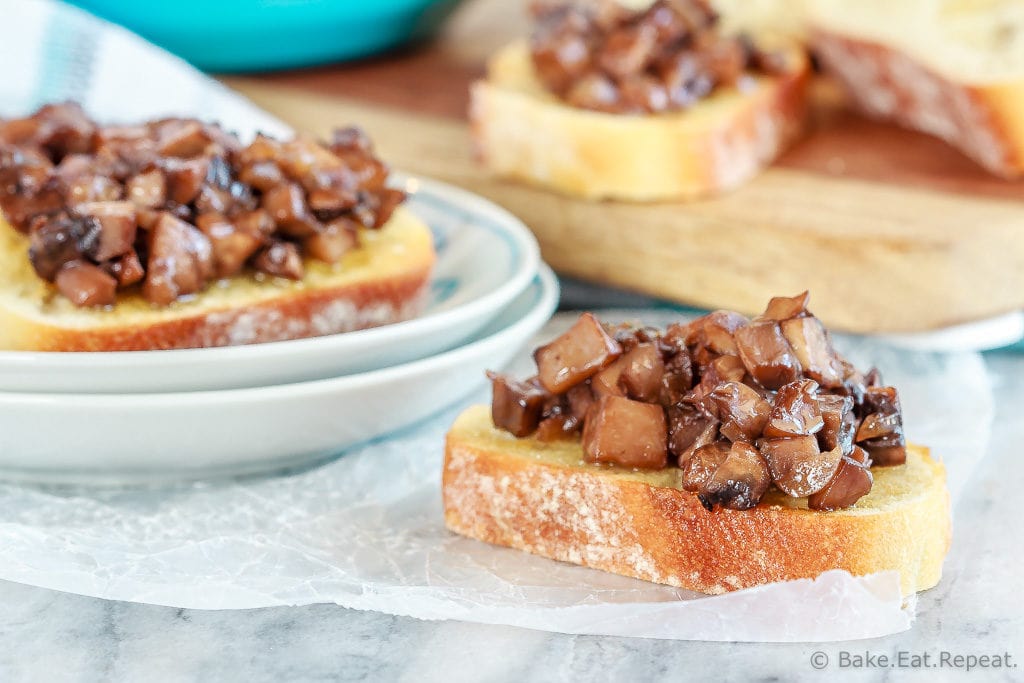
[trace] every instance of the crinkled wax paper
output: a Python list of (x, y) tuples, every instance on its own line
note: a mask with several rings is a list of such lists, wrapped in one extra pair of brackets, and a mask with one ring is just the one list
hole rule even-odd
[[(325, 466), (287, 476), (198, 484), (158, 490), (53, 489), (0, 484), (0, 578), (104, 598), (195, 608), (224, 609), (325, 602), (428, 619), (458, 619), (563, 632), (687, 639), (771, 641), (819, 641), (879, 636), (909, 628), (914, 605), (902, 602), (894, 572), (856, 579), (843, 572), (831, 572), (814, 581), (798, 581), (710, 597), (564, 564), (450, 535), (443, 527), (439, 486), (443, 433), (458, 411), (452, 408), (423, 425), (351, 452)], [(932, 445), (949, 466), (952, 486), (958, 489), (984, 448), (991, 416), (991, 396), (982, 359), (972, 354), (940, 356), (893, 351), (843, 339), (840, 347), (861, 365), (876, 363), (885, 370), (885, 379), (901, 387), (911, 439)], [(569, 325), (575, 316), (559, 315), (539, 337), (546, 340)], [(665, 313), (632, 312), (639, 319), (663, 324)], [(525, 350), (512, 371), (527, 374), (531, 368)], [(477, 399), (488, 398), (483, 386)]]

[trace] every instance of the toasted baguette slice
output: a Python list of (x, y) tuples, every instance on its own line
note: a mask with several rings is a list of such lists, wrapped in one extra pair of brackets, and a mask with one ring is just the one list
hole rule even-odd
[(476, 539), (640, 579), (715, 594), (776, 581), (815, 577), (826, 570), (843, 569), (857, 575), (897, 569), (904, 595), (929, 588), (938, 582), (951, 535), (949, 499), (943, 466), (930, 458), (925, 448), (909, 447), (907, 465), (875, 469), (872, 491), (852, 507), (831, 513), (807, 510), (805, 499), (793, 499), (772, 490), (755, 509), (740, 511), (725, 509), (707, 512), (694, 494), (681, 490), (679, 468), (645, 472), (583, 463), (579, 441), (544, 443), (531, 439), (518, 439), (492, 426), (488, 406), (475, 406), (461, 414), (447, 436), (443, 481), (445, 519), (448, 529)]
[(189, 348), (244, 344), (306, 337), (360, 329), (407, 319), (419, 313), (435, 256), (429, 228), (405, 208), (399, 208), (384, 228), (360, 233), (360, 247), (351, 251), (335, 266), (307, 259), (305, 278), (296, 282), (274, 278), (258, 278), (248, 273), (215, 284), (191, 298), (162, 308), (150, 304), (138, 294), (120, 294), (116, 305), (105, 309), (79, 309), (34, 273), (27, 256), (28, 239), (0, 219), (0, 350), (101, 351)]
[(487, 78), (472, 85), (470, 115), (477, 156), (495, 173), (582, 198), (639, 201), (694, 198), (714, 194), (743, 183), (772, 161), (802, 130), (806, 101), (807, 62), (802, 52), (794, 48), (786, 54), (794, 69), (782, 78), (751, 77), (743, 88), (721, 88), (686, 111), (646, 116), (601, 113), (568, 106), (546, 90), (536, 77), (526, 42), (517, 42), (499, 51), (489, 62)]
[(941, 3), (930, 0), (909, 0), (897, 3), (875, 0), (853, 3), (842, 0), (809, 0), (810, 41), (824, 68), (838, 77), (851, 95), (853, 102), (867, 114), (945, 139), (995, 175), (1010, 178), (1024, 174), (1024, 4), (1016, 0), (973, 0)]

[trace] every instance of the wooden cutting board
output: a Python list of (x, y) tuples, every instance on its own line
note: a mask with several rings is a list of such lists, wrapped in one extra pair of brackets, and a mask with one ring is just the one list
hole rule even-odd
[(529, 29), (518, 2), (475, 0), (462, 8), (439, 41), (418, 50), (356, 64), (226, 81), (260, 105), (300, 129), (325, 135), (333, 127), (357, 121), (373, 135), (381, 154), (397, 168), (442, 179), (492, 199), (522, 218), (536, 233), (545, 259), (561, 273), (708, 308), (724, 307), (756, 314), (771, 295), (811, 290), (813, 310), (830, 326), (856, 332), (901, 332), (933, 329), (1024, 308), (1024, 183), (996, 180), (943, 142), (848, 113), (838, 92), (824, 80), (814, 86), (815, 111), (808, 135), (768, 171), (740, 189), (715, 199), (689, 203), (635, 204), (581, 201), (494, 178), (475, 163), (465, 115), (469, 83), (482, 75), (487, 54)]

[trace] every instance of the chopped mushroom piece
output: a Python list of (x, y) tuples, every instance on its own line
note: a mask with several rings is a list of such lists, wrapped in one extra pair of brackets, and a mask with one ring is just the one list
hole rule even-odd
[(156, 168), (139, 174), (126, 181), (127, 199), (144, 208), (156, 208), (165, 203), (167, 195), (166, 190), (166, 181), (164, 175)]
[(769, 389), (776, 389), (799, 378), (802, 370), (800, 363), (782, 332), (778, 323), (773, 321), (758, 321), (738, 330), (735, 335), (739, 356), (747, 370), (760, 385)]
[(669, 436), (668, 443), (669, 452), (677, 458), (678, 463), (682, 465), (684, 460), (691, 455), (694, 449), (705, 445), (715, 440), (717, 436), (717, 421), (691, 406), (684, 405), (667, 408), (668, 432)]
[(804, 497), (817, 492), (826, 486), (835, 474), (843, 454), (840, 448), (820, 453), (816, 437), (811, 436), (795, 436), (797, 437), (764, 439), (761, 443), (760, 449), (768, 464), (775, 485), (787, 495), (795, 497)]
[(827, 388), (832, 389), (841, 387), (844, 379), (844, 370), (833, 348), (827, 333), (819, 320), (813, 317), (802, 317), (785, 320), (780, 324), (784, 336), (789, 343), (805, 374)]
[(667, 464), (666, 426), (664, 411), (660, 406), (634, 401), (624, 397), (606, 396), (601, 398), (590, 408), (583, 431), (583, 449), (585, 459), (589, 462), (614, 464), (625, 467), (652, 469), (664, 468)]
[(97, 222), (99, 229), (97, 238), (86, 254), (96, 262), (103, 262), (123, 255), (132, 250), (136, 236), (136, 207), (131, 201), (106, 201), (80, 204), (75, 209), (79, 215), (91, 218)]
[(253, 261), (254, 267), (259, 271), (272, 276), (295, 280), (301, 280), (304, 273), (304, 268), (301, 256), (296, 245), (289, 242), (275, 241), (258, 252)]
[(713, 415), (721, 421), (720, 433), (731, 441), (753, 441), (761, 435), (773, 410), (771, 404), (763, 400), (755, 390), (744, 384), (734, 381), (721, 384), (709, 395), (709, 401), (714, 408)]
[(824, 488), (808, 497), (808, 507), (813, 510), (835, 510), (850, 507), (861, 498), (869, 493), (873, 482), (872, 474), (868, 468), (849, 458), (842, 457), (835, 475)]
[(756, 506), (767, 491), (772, 482), (771, 476), (766, 462), (757, 449), (748, 443), (737, 441), (732, 443), (729, 453), (707, 482), (702, 485), (698, 492), (698, 497), (704, 507), (710, 511), (717, 505), (734, 510), (745, 510)]
[(151, 231), (146, 279), (143, 285), (144, 296), (152, 303), (159, 305), (168, 305), (180, 297), (199, 291), (215, 271), (210, 240), (201, 232), (189, 224), (167, 213), (163, 213)]
[(806, 291), (801, 294), (791, 297), (773, 297), (769, 302), (765, 311), (757, 320), (770, 320), (781, 322), (791, 319), (806, 316), (808, 312), (807, 305), (809, 298), (809, 292)]
[(568, 331), (550, 343), (537, 349), (533, 354), (538, 366), (540, 383), (550, 392), (560, 393), (590, 377), (605, 367), (621, 355), (621, 346), (609, 336), (602, 326), (592, 314), (586, 312)]
[(487, 373), (492, 383), (492, 417), (494, 424), (518, 437), (528, 436), (537, 429), (540, 419), (542, 407), (549, 394), (532, 383), (520, 382), (503, 375), (495, 373)]
[(59, 291), (77, 306), (83, 307), (106, 306), (114, 303), (117, 285), (117, 280), (97, 266), (83, 261), (73, 261), (64, 265), (56, 275), (55, 283)]
[(764, 429), (765, 437), (781, 437), (817, 434), (825, 425), (817, 395), (819, 385), (814, 380), (797, 380), (781, 387), (778, 392), (767, 423)]
[(731, 451), (731, 444), (719, 441), (701, 445), (694, 449), (685, 462), (681, 462), (682, 486), (685, 490), (696, 493), (704, 489)]
[(656, 345), (652, 343), (644, 343), (636, 346), (619, 359), (623, 364), (619, 382), (626, 391), (628, 396), (633, 399), (648, 402), (657, 402), (661, 387), (661, 380), (665, 372), (665, 364), (661, 354)]

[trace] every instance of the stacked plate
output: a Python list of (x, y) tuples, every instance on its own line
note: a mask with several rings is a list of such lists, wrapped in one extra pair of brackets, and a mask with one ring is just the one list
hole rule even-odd
[(0, 477), (51, 482), (139, 483), (266, 471), (305, 464), (334, 456), (354, 444), (381, 437), (423, 419), (463, 399), (482, 385), (486, 368), (501, 368), (540, 328), (555, 310), (558, 298), (557, 279), (540, 261), (535, 239), (521, 222), (505, 211), (473, 195), (433, 181), (406, 178), (410, 208), (432, 227), (438, 257), (425, 311), (414, 320), (362, 331), (301, 340), (225, 348), (112, 353), (56, 353), (0, 352)]

